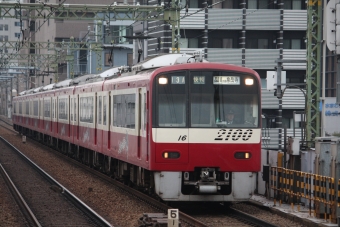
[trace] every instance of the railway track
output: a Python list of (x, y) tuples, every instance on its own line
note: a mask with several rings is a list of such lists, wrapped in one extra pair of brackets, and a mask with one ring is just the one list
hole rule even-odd
[(245, 213), (239, 210), (233, 208), (229, 208), (229, 212), (228, 215), (238, 220), (242, 220), (243, 222), (248, 224), (252, 226), (263, 227), (277, 227), (277, 225), (275, 225), (266, 221), (262, 220), (251, 215)]
[(23, 224), (27, 222), (29, 225), (34, 226), (41, 226), (39, 222), (30, 208), (27, 204), (25, 200), (22, 196), (6, 171), (3, 167), (1, 163), (0, 165), (0, 173), (5, 183), (3, 186), (7, 186), (7, 187), (11, 193), (16, 203), (20, 209), (21, 214), (24, 216), (24, 220), (25, 220)]
[[(0, 145), (1, 149), (0, 162), (3, 163), (1, 170), (2, 174), (5, 178), (8, 185), (28, 223), (33, 226), (43, 226), (55, 224), (64, 225), (74, 225), (74, 224), (86, 226), (113, 226), (76, 197), (66, 188), (60, 184), (18, 150), (2, 137), (0, 137)], [(52, 213), (57, 215), (46, 215)]]
[[(150, 196), (146, 195), (127, 186), (113, 179), (112, 178), (84, 165), (73, 159), (67, 157), (67, 161), (71, 163), (71, 165), (76, 165), (84, 169), (99, 178), (113, 185), (123, 191), (130, 193), (133, 197), (137, 197), (138, 199), (143, 201), (156, 209), (160, 212), (166, 214), (168, 209), (171, 209), (171, 207), (166, 205), (163, 203), (154, 199), (150, 198)], [(227, 216), (231, 217), (248, 226), (276, 226), (272, 224), (261, 220), (246, 213), (240, 212), (235, 209), (229, 209)], [(179, 216), (182, 226), (212, 226), (210, 225), (198, 220), (193, 217), (186, 214), (180, 211)], [(65, 155), (58, 152), (49, 148), (48, 149), (55, 154), (65, 159)], [(9, 125), (7, 121), (6, 127), (12, 131), (10, 124)], [(33, 141), (29, 141), (39, 146), (37, 142)]]

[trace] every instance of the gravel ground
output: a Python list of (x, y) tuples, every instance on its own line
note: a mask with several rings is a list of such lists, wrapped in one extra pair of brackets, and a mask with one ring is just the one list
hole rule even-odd
[(288, 219), (276, 214), (272, 213), (268, 211), (265, 211), (260, 208), (259, 207), (243, 203), (237, 203), (239, 204), (234, 204), (232, 207), (243, 212), (254, 216), (258, 218), (259, 219), (272, 223), (279, 227), (303, 227), (306, 225), (304, 225), (299, 222)]

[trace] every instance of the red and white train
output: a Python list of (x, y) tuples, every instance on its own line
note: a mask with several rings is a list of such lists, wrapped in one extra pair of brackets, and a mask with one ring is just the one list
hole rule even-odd
[[(233, 65), (204, 62), (197, 55), (169, 54), (158, 56), (138, 64), (126, 71), (123, 67), (111, 69), (103, 73), (96, 81), (89, 75), (23, 92), (13, 99), (13, 122), (15, 130), (39, 140), (67, 154), (130, 184), (156, 194), (165, 201), (213, 201), (224, 202), (248, 200), (254, 192), (256, 181), (256, 174), (260, 171), (261, 141), (261, 95), (260, 78), (254, 70)], [(232, 109), (238, 124), (225, 124), (225, 114)]]

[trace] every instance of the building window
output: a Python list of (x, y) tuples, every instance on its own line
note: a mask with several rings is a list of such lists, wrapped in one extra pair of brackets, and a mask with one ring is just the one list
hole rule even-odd
[(105, 53), (105, 64), (103, 65), (108, 66), (113, 66), (113, 53)]
[(35, 21), (32, 21), (31, 19), (30, 23), (30, 27), (29, 28), (31, 32), (34, 31), (35, 31)]
[(261, 78), (261, 87), (262, 89), (266, 89), (267, 87), (267, 79), (265, 78)]
[(231, 38), (212, 38), (210, 43), (209, 48), (233, 48), (233, 39)]
[(258, 49), (268, 49), (268, 39), (259, 39), (258, 42)]
[(3, 24), (0, 24), (0, 31), (4, 30), (3, 29)]
[(283, 48), (286, 49), (301, 49), (301, 40), (299, 39), (284, 39), (283, 42)]
[(246, 42), (246, 48), (251, 49), (257, 49), (257, 39), (247, 39)]
[(8, 31), (8, 24), (5, 24), (4, 26), (4, 30), (7, 31)]
[(268, 49), (269, 47), (269, 43), (268, 39), (247, 39), (246, 42), (246, 48), (251, 49)]
[(104, 40), (105, 44), (132, 44), (133, 42), (133, 40), (124, 38), (124, 36), (132, 36), (132, 28), (128, 26), (119, 26), (115, 25), (107, 26), (108, 25), (104, 26), (105, 34)]
[(198, 42), (198, 38), (180, 38), (179, 44), (180, 42), (180, 48), (197, 48), (199, 47)]
[(284, 9), (288, 9), (299, 10), (303, 9), (302, 7), (302, 3), (306, 2), (304, 0), (303, 2), (300, 0), (284, 0)]
[[(217, 4), (212, 6), (212, 8), (218, 8), (222, 9), (220, 8), (227, 9), (233, 9), (233, 0), (226, 0), (222, 2), (220, 1), (222, 0), (212, 0), (212, 4), (218, 3), (219, 4)], [(219, 3), (217, 2), (221, 2)]]
[(24, 26), (24, 22), (20, 23), (21, 22), (15, 22), (15, 26), (19, 26), (20, 28), (21, 25)]
[(4, 37), (4, 41), (8, 41), (8, 36), (6, 34)]
[(179, 43), (179, 47), (182, 48), (188, 48), (188, 39), (186, 38), (180, 38)]
[(15, 33), (15, 37), (20, 38), (21, 33)]
[(202, 3), (206, 1), (202, 0), (204, 1), (200, 0), (187, 0), (188, 3), (190, 8), (200, 8), (204, 7)]
[(268, 9), (270, 4), (274, 4), (273, 3), (268, 1), (269, 0), (248, 0), (247, 8), (250, 9)]

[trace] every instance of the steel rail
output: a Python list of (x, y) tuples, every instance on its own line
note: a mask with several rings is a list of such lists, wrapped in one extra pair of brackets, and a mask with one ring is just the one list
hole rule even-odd
[(278, 226), (268, 222), (264, 221), (253, 216), (238, 210), (233, 208), (229, 208), (229, 209), (234, 216), (240, 219), (255, 225), (255, 226), (260, 227), (278, 227)]
[(109, 226), (111, 227), (112, 225), (93, 210), (83, 202), (79, 199), (63, 186), (58, 182), (42, 169), (33, 162), (19, 150), (10, 143), (7, 140), (0, 136), (0, 139), (4, 142), (15, 151), (26, 161), (38, 172), (51, 184), (60, 189), (61, 194), (63, 195), (70, 201), (86, 215), (95, 223), (99, 226), (105, 227)]
[(30, 208), (27, 204), (25, 200), (22, 196), (6, 171), (0, 163), (0, 172), (4, 179), (8, 188), (9, 188), (15, 200), (23, 214), (26, 220), (30, 225), (40, 227), (42, 226), (35, 216), (31, 209)]

